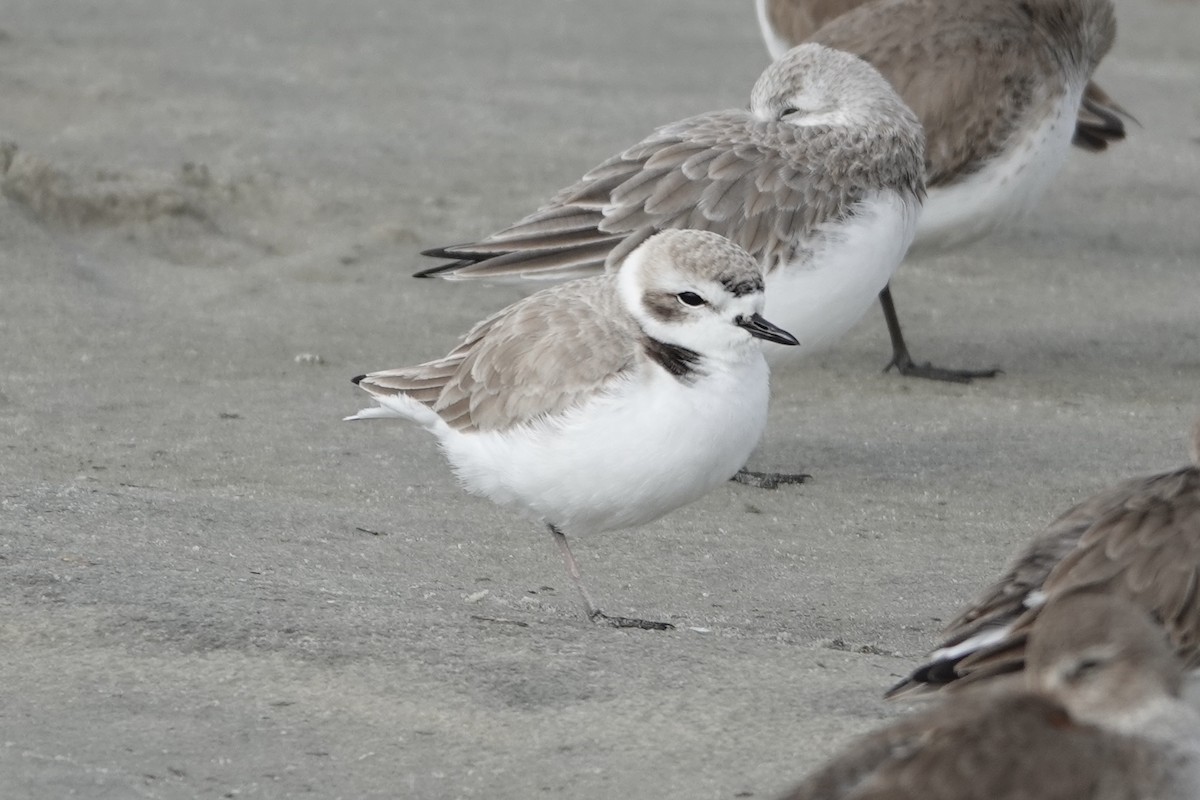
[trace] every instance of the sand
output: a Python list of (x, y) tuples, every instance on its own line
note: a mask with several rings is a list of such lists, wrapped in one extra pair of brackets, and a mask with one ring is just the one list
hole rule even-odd
[(591, 589), (608, 611), (673, 620), (675, 633), (608, 630), (585, 622), (548, 535), (526, 519), (460, 492), (427, 434), (411, 425), (340, 423), (363, 402), (349, 377), (442, 354), (472, 322), (520, 296), (522, 289), (411, 280), (421, 249), (477, 237), (521, 216), (588, 168), (665, 121), (743, 103), (766, 59), (750, 4), (714, 0), (293, 2), (9, 0), (0, 16), (0, 167), (0, 797), (771, 798), (855, 734), (904, 709), (878, 699), (933, 643), (940, 624), (999, 571), (1014, 549), (1068, 505), (1122, 477), (1174, 467), (1186, 460), (1186, 430), (1200, 410), (1200, 5), (1176, 0), (1121, 2), (1119, 42), (1098, 77), (1142, 122), (1108, 155), (1075, 153), (1036, 214), (958, 255), (903, 265), (894, 288), (915, 356), (947, 365), (1003, 366), (1001, 378), (958, 387), (886, 376), (887, 334), (874, 310), (840, 346), (776, 377), (770, 429), (754, 465), (812, 472), (811, 484), (770, 493), (730, 485), (653, 525), (574, 543)]

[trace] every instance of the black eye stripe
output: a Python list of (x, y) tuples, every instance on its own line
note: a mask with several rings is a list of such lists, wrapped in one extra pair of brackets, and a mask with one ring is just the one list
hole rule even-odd
[(686, 305), (695, 307), (700, 306), (705, 304), (705, 299), (696, 293), (689, 291), (678, 293), (677, 297), (679, 301)]

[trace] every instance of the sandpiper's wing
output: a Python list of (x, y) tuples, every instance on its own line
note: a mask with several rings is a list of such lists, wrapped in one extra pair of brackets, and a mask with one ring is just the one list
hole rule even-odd
[(613, 266), (655, 232), (675, 227), (717, 232), (739, 245), (770, 269), (790, 255), (821, 223), (842, 218), (879, 180), (864, 177), (878, 166), (835, 156), (839, 138), (828, 129), (759, 119), (744, 109), (703, 114), (659, 128), (654, 134), (587, 173), (580, 181), (558, 193), (546, 206), (510, 227), (475, 243), (428, 250), (425, 255), (456, 260), (417, 274), (450, 278), (487, 277), (566, 278), (592, 274)]
[(862, 4), (868, 0), (756, 0), (756, 9), (762, 35), (772, 58), (777, 59), (791, 48), (808, 40), (814, 32), (830, 20)]
[(636, 324), (620, 305), (610, 276), (552, 286), (520, 301), (477, 324), (454, 350), (443, 358), (412, 367), (370, 373), (358, 380), (359, 386), (380, 398), (401, 393), (429, 407), (453, 428), (463, 431), (499, 431), (566, 411), (624, 376), (641, 358)]
[(929, 662), (887, 693), (893, 697), (916, 690), (925, 690), (956, 681), (974, 680), (1023, 669), (1029, 629), (1046, 600), (1084, 586), (1128, 598), (1157, 617), (1167, 630), (1177, 652), (1189, 667), (1200, 667), (1200, 467), (1193, 465), (1161, 474), (1127, 481), (1084, 501), (1058, 518), (1012, 563), (1005, 575), (947, 627), (943, 644)]
[[(773, 58), (777, 58), (790, 48), (805, 41), (826, 41), (813, 35), (829, 22), (865, 4), (871, 0), (757, 0), (760, 28), (767, 47)], [(1134, 120), (1131, 115), (1094, 82), (1088, 82), (1078, 114), (1073, 144), (1081, 149), (1097, 152), (1105, 150), (1110, 143), (1126, 138), (1124, 119)], [(823, 32), (822, 36), (838, 37), (839, 41), (851, 42), (840, 28), (835, 32)], [(872, 21), (866, 14), (858, 18), (868, 25)], [(861, 47), (871, 47), (860, 39), (854, 43)], [(859, 50), (849, 50), (860, 55), (867, 55)]]
[[(878, 68), (921, 120), (926, 133), (926, 177), (930, 188), (955, 182), (972, 173), (980, 164), (1001, 152), (1027, 112), (1053, 102), (1065, 89), (1062, 62), (1079, 57), (1078, 29), (1084, 25), (1100, 27), (1102, 39), (1097, 59), (1107, 51), (1116, 32), (1111, 6), (1105, 3), (1079, 4), (1078, 18), (1053, 26), (1037, 17), (1039, 4), (1021, 4), (983, 0), (964, 5), (956, 0), (877, 0), (838, 16), (819, 29), (809, 40), (854, 53)], [(1084, 64), (1071, 67), (1089, 73), (1094, 65)], [(1050, 40), (1050, 31), (1063, 38)]]
[(869, 0), (756, 0), (756, 8), (761, 32), (770, 54), (775, 60), (789, 49), (808, 40), (820, 28), (831, 20), (863, 4)]
[(907, 718), (865, 738), (792, 793), (787, 800), (1073, 800), (1080, 798), (1139, 798), (1192, 797), (1180, 791), (1194, 791), (1198, 738), (1195, 712), (1179, 699), (1180, 665), (1162, 633), (1144, 610), (1122, 598), (1084, 590), (1055, 595), (1032, 628), (1029, 671), (1020, 688), (1013, 682), (948, 698), (930, 711)]
[(962, 641), (985, 627), (1010, 623), (1027, 610), (1030, 594), (1043, 590), (1050, 575), (1069, 554), (1078, 548), (1083, 537), (1100, 520), (1121, 509), (1129, 497), (1144, 493), (1156, 478), (1139, 477), (1121, 483), (1081, 502), (1058, 517), (1013, 560), (1005, 574), (981, 594), (978, 600), (949, 624), (945, 630), (947, 641)]
[[(1074, 722), (1062, 706), (1048, 698), (1022, 692), (999, 695), (963, 696), (932, 711), (902, 720), (891, 727), (864, 737), (785, 796), (784, 800), (1067, 800), (1094, 796), (1098, 786), (1146, 789), (1157, 785), (1162, 771), (1160, 759), (1147, 744)], [(1112, 797), (1132, 797), (1144, 795), (1116, 793)]]

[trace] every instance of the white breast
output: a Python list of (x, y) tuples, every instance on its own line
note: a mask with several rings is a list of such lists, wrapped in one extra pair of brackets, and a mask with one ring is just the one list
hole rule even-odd
[(939, 252), (975, 240), (1032, 208), (1066, 161), (1070, 149), (1083, 89), (1082, 82), (1078, 87), (1065, 92), (1049, 115), (1012, 144), (1004, 153), (986, 163), (979, 171), (952, 185), (930, 189), (919, 218), (916, 237), (912, 249), (915, 254)]
[(503, 433), (463, 434), (453, 432), (442, 439), (444, 449), (466, 489), (495, 501), (524, 508), (562, 528), (568, 535), (617, 529), (649, 522), (697, 498), (731, 477), (745, 462), (760, 439), (766, 422), (768, 395), (768, 368), (756, 345), (751, 347), (742, 361), (725, 365), (708, 364), (712, 371), (692, 384), (681, 382), (658, 367), (649, 368), (640, 379), (629, 380), (555, 421)]
[(916, 200), (892, 191), (880, 191), (856, 206), (854, 216), (840, 223), (826, 225), (811, 250), (792, 261), (768, 272), (766, 280), (766, 303), (762, 316), (793, 334), (800, 342), (798, 348), (769, 344), (763, 349), (769, 361), (774, 364), (804, 356), (829, 346), (847, 332), (870, 308), (903, 259), (914, 236), (919, 210)]

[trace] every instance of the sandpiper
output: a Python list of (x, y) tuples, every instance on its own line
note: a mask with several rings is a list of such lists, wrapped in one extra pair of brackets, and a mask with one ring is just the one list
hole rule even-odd
[(960, 685), (1021, 670), (1025, 665), (1028, 636), (1045, 603), (1058, 595), (1084, 586), (1124, 597), (1160, 619), (1184, 664), (1193, 670), (1200, 666), (1200, 427), (1198, 420), (1192, 431), (1192, 464), (1150, 476), (1129, 479), (1076, 505), (1053, 522), (1016, 557), (1003, 575), (945, 629), (943, 643), (918, 670), (889, 691), (888, 696), (925, 692), (949, 685)]
[(1200, 796), (1200, 715), (1180, 698), (1181, 666), (1161, 630), (1143, 610), (1114, 596), (1075, 592), (1053, 599), (1032, 629), (1028, 671), (1023, 686), (965, 693), (859, 740), (785, 796), (789, 800), (991, 800), (1112, 798), (1188, 800)]
[[(1071, 143), (1093, 152), (1126, 135), (1121, 117), (1129, 115), (1089, 78), (1114, 41), (1116, 25), (1110, 0), (757, 0), (759, 22), (769, 50), (775, 56), (806, 40), (854, 53), (875, 66), (919, 117), (925, 129), (927, 197), (918, 224), (911, 255), (943, 252), (974, 240), (1033, 207), (1065, 161)], [(950, 370), (914, 362), (904, 341), (889, 286), (879, 295), (894, 350), (891, 362), (902, 374), (952, 381), (994, 376), (998, 370)]]
[[(831, 20), (871, 0), (756, 0), (758, 20), (764, 41), (772, 58), (779, 58), (790, 49), (809, 40), (816, 31)], [(1123, 140), (1126, 136), (1124, 119), (1132, 119), (1131, 115), (1094, 81), (1089, 81), (1084, 91), (1083, 100), (1078, 112), (1072, 144), (1084, 150), (1098, 152), (1107, 149), (1110, 143)]]
[(353, 379), (378, 404), (346, 419), (401, 417), (416, 421), (435, 435), (464, 488), (472, 493), (526, 510), (547, 524), (583, 601), (588, 618), (621, 627), (667, 629), (670, 624), (603, 614), (586, 591), (565, 536), (592, 534), (644, 524), (696, 499), (734, 475), (758, 443), (767, 420), (768, 368), (759, 342), (794, 347), (796, 338), (763, 318), (764, 278), (760, 263), (726, 239), (708, 231), (672, 230), (650, 237), (633, 249), (616, 272), (556, 285), (537, 292), (477, 324), (448, 356), (416, 366), (371, 373)]
[[(911, 241), (923, 191), (923, 138), (915, 117), (878, 73), (859, 58), (816, 45), (803, 45), (768, 66), (753, 87), (749, 108), (711, 112), (663, 126), (639, 143), (602, 163), (523, 220), (478, 242), (428, 250), (425, 254), (455, 261), (417, 274), (453, 279), (509, 277), (559, 279), (617, 269), (624, 255), (657, 231), (676, 228), (711, 230), (740, 245), (765, 267), (767, 287), (766, 315), (798, 337), (806, 354), (834, 342), (863, 315), (890, 278)], [(790, 352), (789, 348), (767, 347), (767, 356), (773, 363)]]

